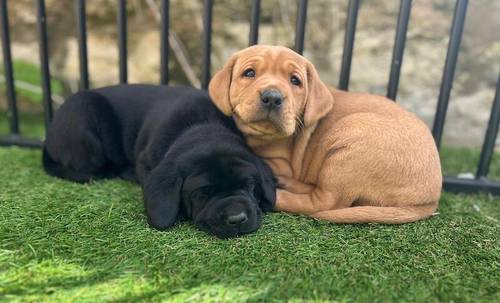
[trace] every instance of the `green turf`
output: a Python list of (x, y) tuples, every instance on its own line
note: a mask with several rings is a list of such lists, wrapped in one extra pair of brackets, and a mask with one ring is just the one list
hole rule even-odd
[(275, 213), (266, 216), (262, 227), (257, 233), (229, 240), (219, 240), (195, 229), (190, 223), (182, 223), (165, 232), (158, 232), (147, 227), (139, 187), (121, 180), (102, 181), (86, 185), (80, 185), (46, 176), (40, 167), (40, 151), (0, 147), (0, 301), (19, 302), (102, 302), (138, 302), (142, 301), (193, 302), (204, 301), (221, 302), (308, 300), (326, 301), (397, 302), (436, 302), (440, 301), (473, 302), (500, 302), (500, 199), (481, 195), (443, 195), (438, 215), (429, 220), (400, 226), (355, 225), (336, 225), (299, 216)]

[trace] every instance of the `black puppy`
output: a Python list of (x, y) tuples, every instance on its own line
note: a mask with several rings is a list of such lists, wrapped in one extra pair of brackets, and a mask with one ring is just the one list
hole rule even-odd
[(48, 131), (43, 152), (43, 166), (49, 174), (78, 182), (86, 182), (93, 179), (119, 177), (139, 182), (143, 188), (144, 202), (149, 224), (154, 228), (162, 230), (174, 224), (179, 216), (192, 219), (199, 228), (222, 238), (253, 232), (261, 226), (262, 211), (271, 211), (275, 202), (275, 182), (270, 169), (262, 160), (250, 152), (232, 120), (218, 111), (209, 98), (206, 92), (190, 88), (143, 85), (118, 85), (78, 93), (70, 97), (56, 113)]

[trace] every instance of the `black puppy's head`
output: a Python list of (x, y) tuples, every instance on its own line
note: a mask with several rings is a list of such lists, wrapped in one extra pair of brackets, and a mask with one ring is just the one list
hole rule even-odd
[[(271, 211), (275, 203), (275, 180), (269, 167), (259, 158), (248, 152), (244, 154), (224, 151), (190, 157), (189, 166), (182, 163), (171, 163), (177, 167), (169, 170), (169, 176), (163, 176), (165, 180), (173, 180), (162, 184), (162, 190), (168, 193), (166, 200), (162, 199), (161, 204), (146, 206), (150, 224), (159, 229), (163, 229), (173, 224), (179, 213), (192, 220), (197, 227), (220, 238), (227, 238), (256, 231), (261, 225), (263, 212)], [(175, 170), (175, 176), (171, 176)]]
[(186, 215), (193, 220), (197, 227), (221, 238), (226, 238), (255, 231), (261, 226), (262, 212), (272, 210), (275, 202), (275, 186), (271, 171), (261, 160), (253, 156), (245, 158), (238, 155), (217, 154), (212, 155), (198, 159), (196, 171), (184, 179), (182, 190), (182, 202)]

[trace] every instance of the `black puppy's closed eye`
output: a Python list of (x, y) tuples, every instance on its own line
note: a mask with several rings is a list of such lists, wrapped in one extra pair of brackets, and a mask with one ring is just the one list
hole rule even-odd
[(243, 73), (243, 76), (249, 78), (254, 78), (256, 74), (254, 69), (250, 68), (246, 69)]
[(207, 186), (200, 188), (192, 192), (190, 196), (191, 201), (202, 202), (204, 202), (209, 199), (211, 192), (211, 188)]

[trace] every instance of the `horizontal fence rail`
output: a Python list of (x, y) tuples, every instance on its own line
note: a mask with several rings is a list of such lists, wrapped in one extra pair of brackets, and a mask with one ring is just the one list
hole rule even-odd
[[(493, 157), (500, 119), (500, 75), (496, 85), (496, 91), (475, 177), (470, 179), (451, 177), (444, 177), (444, 190), (459, 192), (473, 192), (484, 191), (500, 196), (500, 182), (495, 182), (488, 179), (489, 168)], [(0, 0), (0, 31), (2, 47), (4, 75), (6, 88), (7, 112), (10, 134), (0, 137), (0, 145), (13, 145), (37, 148), (42, 147), (42, 140), (26, 138), (20, 133), (13, 65), (12, 61), (8, 7), (8, 0)], [(469, 0), (456, 0), (445, 61), (432, 133), (439, 149), (455, 73)], [(46, 8), (44, 0), (36, 0), (41, 81), (45, 126), (48, 127), (53, 115), (50, 71)], [(387, 91), (387, 97), (396, 100), (409, 22), (411, 15), (412, 0), (400, 0)], [(344, 42), (338, 88), (348, 90), (352, 62), (358, 14), (361, 4), (361, 0), (349, 0), (345, 25)], [(79, 65), (79, 89), (86, 89), (90, 87), (88, 64), (86, 11), (86, 0), (74, 0), (76, 16), (75, 23), (78, 43)], [(202, 64), (200, 81), (202, 89), (207, 89), (210, 80), (213, 9), (217, 3), (212, 0), (204, 0), (203, 7)], [(160, 47), (159, 51), (160, 61), (160, 84), (167, 85), (169, 81), (170, 19), (170, 0), (160, 0)], [(127, 52), (127, 0), (117, 0), (117, 18), (119, 83), (128, 83)], [(307, 0), (297, 0), (294, 49), (299, 54), (304, 53), (308, 6), (315, 3)], [(261, 0), (252, 0), (249, 22), (248, 45), (256, 45), (259, 39)]]

